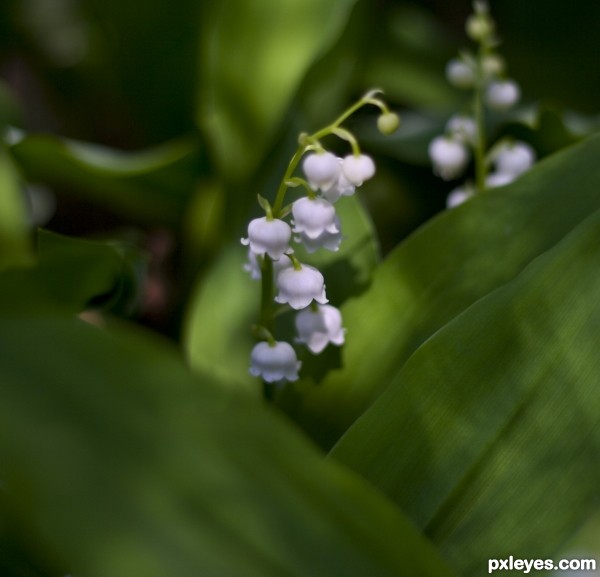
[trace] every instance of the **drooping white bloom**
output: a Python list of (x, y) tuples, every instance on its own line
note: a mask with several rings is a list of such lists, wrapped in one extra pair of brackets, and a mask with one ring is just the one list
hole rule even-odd
[(313, 239), (302, 233), (294, 239), (295, 241), (303, 244), (307, 251), (311, 254), (322, 248), (333, 252), (337, 252), (343, 239), (340, 220), (337, 216), (334, 221), (339, 232), (331, 233), (325, 230), (317, 237)]
[[(339, 176), (335, 184), (328, 189), (323, 191), (322, 192), (323, 197), (333, 204), (342, 196), (352, 196), (355, 192), (355, 186), (347, 179), (342, 170), (340, 170)], [(337, 158), (341, 167), (343, 163), (343, 158)]]
[(453, 208), (463, 203), (468, 200), (473, 196), (473, 192), (467, 188), (463, 186), (455, 189), (450, 192), (446, 200), (446, 206), (448, 209)]
[(324, 191), (328, 189), (336, 183), (341, 169), (338, 159), (333, 153), (329, 152), (310, 153), (305, 157), (302, 166), (304, 172), (311, 187), (316, 190), (320, 189)]
[(494, 188), (507, 185), (516, 179), (516, 175), (500, 172), (495, 172), (488, 175), (485, 181), (486, 187), (490, 188)]
[(335, 222), (336, 215), (334, 206), (328, 201), (322, 198), (314, 198), (304, 197), (295, 201), (292, 206), (293, 223), (294, 225), (293, 232), (298, 233), (303, 233), (309, 238), (314, 239), (321, 235), (324, 231), (331, 233), (335, 233), (339, 232)]
[(251, 355), (251, 365), (248, 371), (254, 376), (260, 377), (267, 382), (274, 382), (282, 380), (293, 381), (298, 380), (298, 372), (301, 366), (301, 362), (297, 360), (296, 353), (290, 344), (286, 342), (280, 341), (271, 346), (266, 342), (259, 342), (253, 349)]
[(462, 60), (452, 59), (447, 63), (445, 71), (448, 82), (457, 88), (466, 89), (473, 87), (475, 82), (475, 73), (474, 69)]
[(471, 117), (460, 115), (455, 115), (449, 119), (446, 125), (446, 130), (451, 134), (452, 138), (464, 143), (475, 143), (477, 130), (475, 120)]
[(456, 178), (463, 172), (466, 167), (470, 157), (469, 151), (464, 144), (446, 136), (439, 136), (432, 141), (429, 146), (428, 152), (433, 165), (434, 173), (446, 180), (450, 180)]
[(241, 243), (246, 246), (249, 246), (251, 251), (256, 255), (260, 256), (267, 254), (274, 260), (280, 259), (283, 254), (291, 250), (289, 244), (292, 233), (290, 226), (282, 220), (278, 219), (267, 219), (267, 217), (261, 217), (251, 221), (248, 226), (248, 238), (242, 238)]
[(499, 148), (495, 155), (494, 160), (495, 167), (498, 172), (517, 176), (528, 170), (534, 164), (536, 156), (533, 148), (524, 142), (517, 141), (513, 143), (507, 143)]
[(298, 335), (297, 342), (306, 344), (310, 351), (315, 354), (321, 353), (326, 347), (330, 343), (340, 346), (344, 343), (345, 330), (342, 326), (342, 317), (340, 311), (336, 308), (330, 305), (318, 305), (316, 311), (311, 307), (305, 309), (299, 312), (296, 317), (295, 322)]
[(352, 154), (345, 157), (342, 164), (342, 171), (349, 183), (356, 186), (360, 186), (365, 181), (373, 177), (375, 173), (375, 164), (371, 157), (361, 154), (357, 156)]
[(326, 297), (324, 279), (323, 275), (315, 268), (309, 265), (301, 265), (301, 269), (297, 269), (293, 267), (285, 269), (278, 274), (277, 279), (279, 294), (275, 297), (275, 301), (281, 304), (288, 304), (293, 308), (297, 310), (305, 308), (314, 300), (321, 304), (325, 304), (329, 301)]
[(513, 80), (491, 81), (486, 88), (485, 97), (486, 102), (490, 108), (497, 110), (505, 110), (511, 107), (518, 102), (520, 95), (520, 89), (517, 83)]

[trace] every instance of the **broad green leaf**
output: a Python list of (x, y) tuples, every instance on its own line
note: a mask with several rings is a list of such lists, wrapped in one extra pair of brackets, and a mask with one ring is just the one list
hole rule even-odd
[(30, 227), (27, 216), (24, 196), (18, 185), (17, 175), (14, 166), (4, 150), (0, 150), (0, 270), (10, 266), (28, 264), (32, 258), (32, 245), (30, 237)]
[(209, 382), (194, 378), (165, 343), (123, 326), (107, 332), (72, 318), (42, 314), (5, 317), (0, 321), (0, 459), (7, 500), (32, 543), (72, 574), (96, 577), (119, 575), (130, 577), (196, 577), (200, 575), (225, 577), (342, 576), (452, 576), (437, 554), (390, 502), (383, 498), (358, 477), (325, 459), (275, 412), (248, 399), (232, 397)]
[(557, 553), (566, 539), (595, 512), (599, 512), (598, 491), (600, 484), (600, 361), (596, 345), (600, 316), (600, 274), (600, 209), (531, 263), (514, 279), (478, 301), (437, 332), (414, 353), (381, 396), (346, 433), (331, 452), (333, 457), (351, 466), (394, 499), (431, 538), (460, 575), (482, 575), (488, 558), (547, 558)]
[(342, 31), (356, 0), (334, 0), (324, 3), (319, 0), (287, 0), (281, 3), (268, 0), (228, 0), (208, 5), (205, 13), (201, 55), (200, 94), (198, 119), (211, 145), (221, 174), (229, 180), (241, 180), (257, 167), (267, 147), (274, 136), (304, 76), (314, 61), (330, 48)]
[(0, 309), (10, 311), (30, 310), (41, 302), (45, 306), (57, 307), (62, 310), (80, 312), (87, 308), (102, 308), (128, 312), (135, 304), (143, 264), (141, 255), (118, 244), (113, 244), (67, 237), (41, 230), (37, 234), (37, 263), (30, 267), (5, 271), (0, 276), (4, 296)]
[(412, 353), (433, 334), (478, 299), (514, 278), (530, 261), (556, 244), (566, 234), (590, 214), (600, 208), (600, 170), (598, 163), (600, 152), (600, 136), (594, 136), (542, 161), (512, 185), (488, 191), (454, 210), (445, 212), (425, 225), (390, 254), (374, 276), (370, 289), (359, 297), (348, 301), (342, 309), (347, 334), (341, 357), (341, 369), (330, 373), (318, 385), (306, 381), (289, 387), (280, 404), (321, 444), (329, 448), (387, 386)]
[(199, 164), (199, 151), (197, 143), (193, 139), (172, 141), (154, 149), (133, 153), (119, 151), (92, 144), (43, 135), (33, 135), (18, 139), (10, 148), (13, 156), (28, 179), (60, 187), (63, 191), (138, 220), (171, 224), (178, 223), (193, 192)]
[[(256, 394), (260, 392), (260, 382), (248, 373), (250, 351), (255, 343), (249, 328), (258, 320), (260, 309), (260, 282), (252, 279), (243, 267), (247, 257), (247, 249), (236, 243), (224, 251), (207, 276), (201, 278), (187, 314), (184, 340), (186, 352), (193, 368), (218, 376), (225, 384)], [(378, 249), (371, 223), (356, 196), (342, 199), (336, 205), (336, 211), (341, 220), (343, 233), (349, 237), (342, 242), (339, 252), (319, 251), (309, 256), (300, 246), (294, 245), (296, 256), (302, 261), (318, 267), (325, 275), (328, 297), (337, 304), (365, 290), (369, 284), (372, 272), (378, 262)], [(285, 331), (291, 317), (287, 314), (280, 329)]]

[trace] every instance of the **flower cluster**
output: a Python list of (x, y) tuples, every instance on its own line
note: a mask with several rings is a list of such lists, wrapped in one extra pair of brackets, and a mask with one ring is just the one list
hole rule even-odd
[[(387, 109), (384, 103), (369, 93), (331, 125), (312, 135), (300, 135), (299, 147), (291, 161), (272, 205), (264, 198), (259, 196), (259, 202), (266, 214), (249, 222), (246, 238), (241, 239), (242, 244), (248, 247), (248, 260), (244, 268), (252, 278), (262, 282), (261, 323), (254, 328), (259, 341), (252, 350), (250, 373), (268, 383), (297, 380), (301, 365), (292, 344), (273, 338), (273, 321), (278, 305), (295, 311), (296, 343), (306, 346), (311, 353), (319, 354), (330, 344), (342, 346), (345, 332), (340, 311), (328, 303), (324, 276), (318, 269), (296, 258), (293, 245), (302, 245), (309, 255), (317, 250), (338, 251), (343, 238), (340, 218), (336, 213), (335, 204), (343, 198), (354, 194), (356, 189), (375, 175), (375, 164), (370, 157), (362, 153), (354, 136), (339, 124), (363, 104), (374, 104), (382, 110), (377, 126), (384, 134), (391, 133), (398, 125), (398, 117)], [(320, 140), (331, 133), (352, 144), (352, 153), (342, 158), (324, 148)], [(288, 206), (283, 206), (284, 196), (288, 188), (304, 187), (306, 193)], [(303, 177), (293, 175), (301, 161)]]
[(446, 125), (445, 133), (433, 139), (428, 150), (435, 174), (446, 180), (453, 180), (463, 175), (473, 157), (475, 162), (475, 183), (467, 182), (451, 192), (447, 199), (447, 207), (451, 208), (463, 202), (482, 190), (507, 184), (531, 167), (535, 160), (535, 152), (527, 143), (507, 140), (498, 143), (486, 154), (485, 129), (485, 109), (504, 111), (514, 106), (520, 98), (520, 89), (517, 83), (506, 76), (506, 66), (504, 60), (497, 52), (498, 41), (495, 36), (495, 24), (489, 13), (489, 6), (482, 0), (474, 0), (474, 11), (467, 20), (466, 27), (467, 35), (478, 44), (477, 53), (462, 52), (459, 57), (451, 60), (446, 67), (446, 77), (451, 84), (458, 88), (473, 91), (473, 101), (467, 114), (453, 116)]

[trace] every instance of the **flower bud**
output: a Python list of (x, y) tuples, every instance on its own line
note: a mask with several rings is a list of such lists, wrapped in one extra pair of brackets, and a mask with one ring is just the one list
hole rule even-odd
[(303, 233), (311, 239), (315, 239), (325, 231), (331, 233), (335, 233), (339, 232), (335, 222), (336, 215), (334, 206), (328, 201), (322, 198), (315, 198), (303, 197), (294, 202), (292, 206), (292, 212), (294, 219), (294, 225), (293, 232), (298, 233)]
[(303, 170), (311, 187), (316, 190), (326, 190), (332, 186), (337, 180), (340, 173), (340, 165), (336, 156), (329, 152), (322, 152), (318, 153), (312, 153), (306, 156), (303, 162)]
[(252, 220), (249, 224), (248, 229), (248, 238), (242, 238), (241, 243), (246, 246), (250, 246), (250, 249), (254, 254), (262, 256), (266, 253), (274, 260), (280, 259), (283, 254), (290, 251), (289, 244), (292, 232), (290, 226), (285, 222), (279, 219), (268, 220), (266, 216)]
[(330, 343), (340, 346), (344, 344), (344, 340), (345, 330), (342, 326), (342, 317), (340, 311), (335, 307), (328, 305), (318, 305), (315, 311), (311, 306), (299, 312), (296, 317), (295, 322), (298, 335), (297, 342), (306, 344), (310, 351), (315, 354), (321, 353), (326, 347)]
[(260, 377), (267, 382), (274, 382), (283, 380), (294, 381), (298, 379), (298, 372), (301, 366), (301, 362), (297, 360), (296, 353), (289, 343), (280, 341), (273, 344), (262, 342), (258, 343), (253, 349), (251, 355), (251, 365), (248, 371), (254, 376)]
[(505, 110), (511, 107), (518, 102), (520, 95), (520, 90), (518, 85), (514, 80), (492, 81), (487, 87), (485, 94), (485, 100), (489, 107), (496, 110)]
[(473, 87), (475, 83), (475, 71), (470, 65), (461, 60), (453, 59), (447, 63), (445, 72), (448, 82), (454, 86), (461, 89), (468, 89)]
[(429, 155), (433, 165), (434, 173), (446, 180), (451, 180), (459, 176), (467, 166), (470, 156), (469, 152), (465, 145), (453, 139), (443, 136), (435, 138), (430, 144), (428, 149)]
[(353, 185), (360, 186), (364, 181), (373, 177), (375, 173), (375, 165), (373, 161), (369, 156), (362, 154), (357, 156), (353, 155), (349, 155), (344, 158), (342, 165), (342, 171), (347, 180)]
[(285, 269), (278, 274), (277, 282), (279, 293), (275, 298), (275, 301), (281, 304), (288, 304), (293, 308), (297, 310), (305, 308), (314, 300), (321, 304), (326, 304), (328, 300), (325, 293), (325, 288), (323, 275), (314, 267), (307, 265), (301, 265), (299, 269), (293, 267)]
[(384, 135), (390, 135), (394, 133), (398, 128), (400, 124), (400, 118), (396, 113), (388, 112), (380, 115), (377, 120), (377, 126), (380, 133)]
[(466, 31), (468, 36), (473, 40), (477, 42), (481, 42), (490, 38), (494, 31), (494, 22), (488, 15), (481, 13), (477, 14), (473, 14), (468, 17), (466, 24)]
[(500, 55), (494, 54), (490, 54), (483, 57), (482, 62), (482, 67), (483, 73), (486, 78), (496, 77), (504, 73), (505, 67), (504, 61)]

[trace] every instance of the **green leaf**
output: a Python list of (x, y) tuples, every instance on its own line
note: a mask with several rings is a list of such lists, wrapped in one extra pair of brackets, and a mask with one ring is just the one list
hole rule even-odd
[(194, 139), (174, 140), (156, 148), (137, 153), (123, 152), (93, 144), (41, 135), (23, 137), (10, 147), (13, 156), (29, 181), (39, 181), (58, 187), (63, 191), (135, 219), (172, 225), (178, 223), (193, 192), (195, 181), (198, 175), (199, 153), (198, 145)]
[[(207, 276), (201, 278), (187, 314), (184, 341), (184, 345), (192, 367), (217, 376), (228, 385), (257, 395), (260, 391), (259, 381), (248, 374), (248, 365), (250, 352), (254, 343), (250, 328), (258, 320), (260, 311), (260, 282), (251, 280), (248, 273), (242, 269), (247, 258), (247, 249), (236, 243), (224, 251)], [(372, 224), (357, 197), (341, 199), (336, 206), (336, 211), (342, 223), (343, 234), (348, 236), (342, 243), (338, 252), (320, 251), (310, 255), (300, 246), (294, 245), (295, 253), (299, 260), (318, 267), (325, 276), (328, 297), (337, 304), (364, 291), (379, 260), (378, 249)]]
[(107, 332), (72, 318), (42, 315), (1, 318), (0, 327), (0, 457), (7, 498), (31, 541), (76, 575), (146, 577), (215, 575), (221, 577), (345, 576), (452, 576), (435, 552), (394, 507), (355, 475), (326, 460), (278, 415), (265, 406), (226, 394), (212, 383), (194, 378), (165, 343), (124, 327)]
[(557, 553), (565, 540), (594, 512), (600, 511), (597, 500), (600, 483), (600, 361), (595, 344), (600, 318), (600, 277), (597, 273), (600, 262), (600, 209), (552, 248), (531, 262), (514, 280), (485, 296), (437, 332), (415, 352), (374, 405), (350, 429), (332, 450), (332, 456), (352, 467), (394, 499), (432, 539), (461, 576), (481, 575), (488, 558), (547, 558)]
[(141, 254), (120, 245), (66, 237), (40, 229), (37, 236), (38, 261), (36, 265), (28, 268), (10, 270), (0, 274), (0, 282), (3, 286), (4, 294), (0, 309), (10, 312), (28, 310), (39, 305), (75, 312), (80, 312), (87, 308), (116, 309), (126, 313), (135, 305), (141, 273)]
[(0, 270), (11, 266), (27, 264), (32, 261), (32, 249), (30, 237), (30, 226), (27, 218), (24, 195), (18, 185), (18, 180), (15, 168), (10, 159), (4, 151), (0, 149)]
[(390, 254), (375, 275), (370, 289), (358, 298), (347, 302), (342, 311), (347, 334), (341, 357), (341, 370), (333, 371), (318, 385), (303, 384), (291, 388), (282, 400), (282, 406), (323, 446), (330, 447), (387, 386), (413, 352), (434, 333), (477, 300), (512, 279), (537, 256), (549, 249), (590, 214), (600, 208), (600, 172), (597, 160), (600, 154), (600, 136), (594, 136), (542, 161), (512, 185), (490, 191), (451, 211), (447, 211), (428, 223)]
[(198, 119), (210, 142), (221, 174), (229, 180), (241, 180), (258, 165), (267, 147), (273, 138), (304, 76), (314, 61), (330, 48), (342, 31), (356, 0), (334, 0), (324, 3), (319, 0), (289, 0), (280, 4), (269, 0), (229, 0), (208, 6), (204, 19), (205, 29), (202, 37), (201, 98), (199, 104)]

